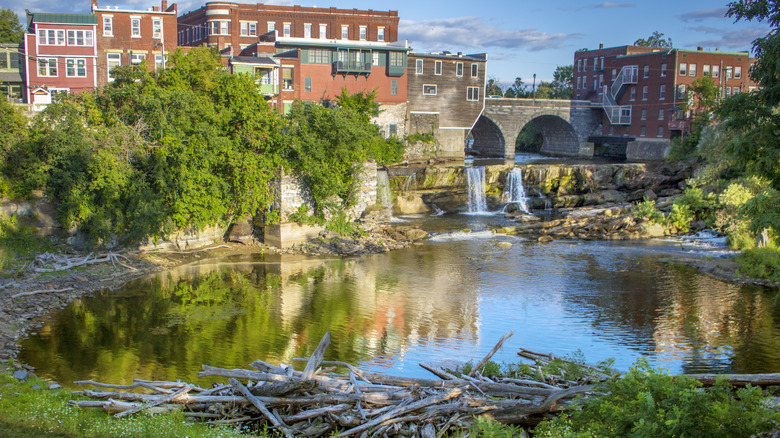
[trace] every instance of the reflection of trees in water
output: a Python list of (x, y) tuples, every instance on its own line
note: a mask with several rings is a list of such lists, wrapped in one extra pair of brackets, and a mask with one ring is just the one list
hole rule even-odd
[[(699, 273), (694, 268), (649, 260), (640, 261), (643, 269), (616, 270), (616, 261), (581, 253), (580, 263), (592, 268), (580, 271), (587, 281), (600, 282), (599, 294), (567, 294), (565, 302), (578, 313), (585, 310), (595, 316), (590, 321), (595, 331), (610, 331), (607, 336), (616, 338), (629, 347), (653, 345), (658, 356), (674, 357), (681, 360), (684, 372), (699, 372), (719, 369), (732, 372), (765, 372), (780, 367), (780, 311), (772, 301), (772, 295), (760, 289), (729, 284)], [(612, 276), (606, 277), (604, 273), (611, 266)], [(584, 281), (577, 277), (573, 282)]]
[(381, 256), (350, 261), (302, 259), (279, 263), (231, 260), (231, 264), (209, 263), (190, 265), (134, 282), (118, 295), (110, 294), (77, 300), (41, 330), (41, 335), (26, 342), (22, 358), (59, 381), (66, 382), (87, 378), (126, 382), (133, 378), (193, 378), (202, 364), (230, 367), (243, 367), (258, 358), (279, 362), (310, 354), (326, 331), (332, 331), (333, 344), (327, 358), (355, 363), (370, 357), (389, 360), (401, 353), (410, 338), (444, 336), (454, 331), (469, 331), (476, 327), (475, 297), (463, 300), (448, 295), (461, 293), (454, 285), (459, 280), (451, 275), (443, 282), (431, 268), (428, 290), (408, 292), (409, 277)]

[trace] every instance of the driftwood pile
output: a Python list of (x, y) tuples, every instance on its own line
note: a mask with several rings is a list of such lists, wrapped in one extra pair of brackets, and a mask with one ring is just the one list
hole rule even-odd
[[(323, 360), (324, 352), (330, 342), (330, 333), (326, 334), (310, 359), (295, 359), (307, 362), (304, 371), (295, 371), (291, 366), (276, 366), (259, 360), (250, 364), (255, 370), (217, 368), (204, 365), (198, 376), (228, 377), (228, 382), (207, 389), (183, 382), (161, 382), (137, 380), (131, 385), (112, 385), (90, 381), (75, 382), (107, 389), (129, 391), (139, 388), (150, 392), (127, 392), (87, 390), (78, 392), (96, 400), (70, 402), (81, 407), (101, 407), (118, 418), (144, 411), (152, 413), (180, 409), (191, 419), (216, 424), (246, 423), (261, 428), (266, 426), (286, 436), (316, 437), (327, 436), (336, 431), (342, 436), (391, 436), (441, 437), (448, 431), (469, 428), (477, 416), (487, 415), (502, 423), (528, 425), (537, 424), (544, 415), (565, 409), (574, 395), (593, 392), (594, 385), (562, 380), (555, 385), (532, 380), (510, 379), (490, 379), (480, 375), (478, 371), (513, 333), (509, 332), (469, 374), (458, 375), (435, 365), (419, 364), (436, 375), (438, 379), (409, 378), (362, 372), (350, 364)], [(551, 356), (520, 350), (522, 355), (549, 360)], [(594, 380), (606, 377), (600, 370), (594, 370)], [(348, 370), (348, 374), (333, 373), (337, 366)]]

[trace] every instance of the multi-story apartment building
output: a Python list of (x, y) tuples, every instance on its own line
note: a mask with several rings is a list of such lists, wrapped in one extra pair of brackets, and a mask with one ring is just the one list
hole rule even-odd
[(177, 8), (175, 2), (169, 6), (167, 0), (162, 0), (160, 7), (154, 6), (146, 10), (130, 10), (107, 6), (101, 8), (96, 0), (92, 0), (91, 7), (100, 27), (96, 34), (98, 67), (97, 74), (97, 85), (102, 86), (113, 80), (111, 76), (111, 69), (118, 66), (139, 64), (146, 60), (150, 69), (164, 68), (165, 53), (175, 50), (177, 45)]
[(452, 159), (464, 159), (464, 148), (466, 137), (480, 116), (485, 106), (484, 93), (486, 82), (486, 72), (487, 54), (462, 55), (462, 53), (454, 54), (448, 52), (438, 53), (413, 53), (409, 53), (407, 69), (409, 78), (407, 91), (408, 109), (408, 128), (410, 133), (433, 132), (439, 146), (436, 157)]
[(0, 43), (0, 93), (6, 98), (18, 103), (24, 102), (25, 95), (24, 74), (24, 47), (22, 44), (4, 43)]
[(95, 88), (97, 84), (97, 48), (96, 39), (97, 15), (37, 13), (27, 12), (27, 32), (24, 39), (26, 64), (26, 100), (36, 109), (41, 109), (50, 103), (53, 95), (60, 92), (76, 93)]
[(633, 46), (623, 46), (578, 52), (574, 55), (574, 99), (588, 100), (604, 109), (601, 132), (594, 143), (633, 144), (638, 147), (656, 150), (650, 155), (662, 155), (669, 145), (670, 138), (686, 134), (690, 127), (689, 120), (696, 107), (689, 92), (692, 82), (705, 76), (720, 88), (721, 97), (754, 90), (756, 85), (747, 74), (754, 60), (747, 52), (730, 52), (676, 49)]
[(212, 1), (198, 9), (184, 14), (178, 19), (179, 33), (178, 41), (180, 46), (195, 46), (205, 44), (223, 49), (229, 46), (240, 51), (257, 42), (260, 35), (275, 31), (280, 37), (325, 40), (375, 42), (397, 42), (397, 31), (399, 19), (397, 11), (383, 11), (293, 6), (281, 6), (261, 4), (242, 4), (230, 2)]

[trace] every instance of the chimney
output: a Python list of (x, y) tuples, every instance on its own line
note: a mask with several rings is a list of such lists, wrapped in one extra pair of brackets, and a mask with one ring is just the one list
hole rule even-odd
[(159, 12), (158, 7), (159, 6), (153, 6), (152, 11), (155, 12)]
[(604, 46), (603, 42), (599, 44), (599, 50), (600, 50), (604, 48)]
[(98, 1), (96, 0), (92, 0), (91, 3), (91, 4), (92, 11), (96, 11), (94, 10), (98, 9)]
[(161, 11), (164, 12), (166, 11), (168, 7), (168, 3), (167, 0), (162, 0), (161, 3)]

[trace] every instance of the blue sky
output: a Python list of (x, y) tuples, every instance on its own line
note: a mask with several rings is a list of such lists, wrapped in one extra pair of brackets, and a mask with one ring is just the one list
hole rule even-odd
[[(768, 26), (762, 23), (740, 22), (725, 17), (727, 1), (698, 0), (588, 1), (545, 0), (541, 1), (513, 0), (499, 0), (430, 2), (406, 0), (385, 1), (371, 0), (307, 0), (299, 1), (275, 0), (264, 3), (276, 4), (385, 10), (398, 10), (400, 18), (399, 39), (408, 39), (415, 51), (443, 51), (474, 53), (488, 53), (488, 76), (509, 84), (518, 76), (530, 85), (534, 73), (538, 81), (551, 79), (556, 66), (572, 64), (573, 52), (581, 48), (596, 49), (601, 42), (606, 47), (630, 44), (639, 38), (647, 38), (656, 30), (672, 38), (674, 47), (692, 49), (701, 46), (708, 50), (737, 51), (750, 50), (752, 40), (769, 32)], [(41, 12), (88, 13), (90, 0), (53, 2), (49, 0), (0, 0), (1, 7), (10, 8), (22, 16), (25, 8)], [(99, 0), (101, 6), (117, 6), (138, 9), (159, 5), (159, 1), (139, 0)], [(206, 0), (177, 1), (180, 14), (201, 7)]]

